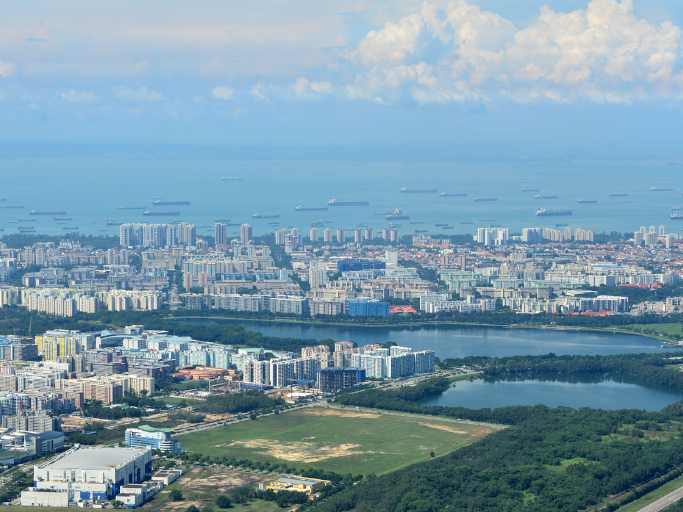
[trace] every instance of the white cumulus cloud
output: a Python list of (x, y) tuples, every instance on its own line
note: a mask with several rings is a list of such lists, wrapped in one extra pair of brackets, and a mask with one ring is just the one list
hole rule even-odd
[(232, 98), (234, 94), (234, 89), (224, 86), (217, 86), (212, 89), (211, 93), (214, 98), (217, 99), (227, 100)]
[(0, 77), (4, 77), (2, 78), (8, 77), (14, 75), (15, 65), (16, 64), (0, 61)]
[(81, 91), (77, 91), (74, 89), (66, 90), (58, 92), (58, 96), (68, 102), (77, 103), (86, 103), (95, 101), (99, 99), (96, 95), (91, 92)]
[(112, 91), (117, 99), (125, 103), (131, 102), (150, 101), (156, 101), (165, 99), (162, 95), (154, 91), (149, 90), (143, 86), (138, 91), (124, 86), (112, 87)]
[(452, 0), (442, 6), (428, 1), (421, 6), (420, 11), (385, 24), (383, 28), (371, 32), (344, 56), (357, 68), (354, 82), (345, 86), (348, 97), (376, 101), (378, 95), (396, 100), (406, 96), (417, 102), (449, 101), (473, 98), (492, 100), (496, 97), (508, 97), (523, 102), (538, 98), (561, 102), (582, 97), (597, 101), (625, 101), (661, 97), (683, 98), (682, 30), (672, 23), (654, 24), (634, 16), (632, 0), (593, 0), (583, 9), (566, 13), (556, 12), (546, 6), (541, 8), (537, 16), (523, 30), (496, 13), (484, 11), (464, 0)]

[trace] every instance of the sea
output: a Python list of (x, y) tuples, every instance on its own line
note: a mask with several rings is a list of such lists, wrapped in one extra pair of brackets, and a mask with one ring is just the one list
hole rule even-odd
[[(475, 234), (478, 227), (503, 226), (515, 233), (526, 227), (553, 227), (559, 224), (601, 232), (633, 232), (643, 226), (664, 225), (667, 233), (683, 233), (683, 222), (670, 221), (671, 207), (683, 206), (681, 166), (666, 161), (645, 161), (475, 162), (370, 162), (307, 160), (254, 160), (135, 158), (109, 155), (84, 158), (21, 158), (0, 160), (0, 174), (5, 178), (0, 193), (0, 206), (25, 206), (21, 209), (0, 208), (0, 234), (17, 233), (19, 226), (34, 227), (37, 233), (57, 235), (73, 231), (88, 235), (118, 235), (119, 226), (107, 226), (106, 221), (162, 223), (178, 220), (197, 224), (197, 234), (213, 236), (216, 218), (232, 224), (250, 223), (256, 235), (268, 234), (279, 228), (297, 227), (306, 236), (313, 222), (330, 220), (321, 229), (371, 227), (377, 236), (393, 221), (402, 236), (424, 229), (429, 236)], [(368, 201), (368, 206), (333, 206), (321, 211), (296, 211), (294, 207), (326, 207), (330, 199)], [(178, 217), (144, 217), (141, 210), (120, 210), (117, 206), (142, 206), (151, 211), (179, 211)], [(572, 210), (572, 216), (536, 217), (538, 208)], [(389, 221), (381, 214), (400, 208), (410, 219)], [(153, 197), (173, 201), (190, 201), (190, 205), (152, 206)], [(66, 215), (31, 216), (30, 211), (67, 211)], [(436, 189), (437, 193), (400, 193), (402, 186), (411, 189)], [(464, 197), (440, 197), (440, 192), (468, 194)], [(474, 202), (473, 197), (497, 198), (496, 201)], [(534, 194), (559, 196), (555, 199), (535, 199)], [(281, 216), (269, 219), (251, 218), (254, 214)], [(229, 236), (239, 233), (239, 225), (229, 226)], [(242, 181), (222, 181), (220, 177), (240, 177)], [(670, 191), (652, 192), (651, 187), (674, 189)], [(437, 228), (436, 223), (446, 223), (454, 229)], [(55, 216), (71, 217), (68, 221), (54, 221)], [(628, 194), (622, 197), (609, 197), (612, 192)], [(580, 198), (597, 203), (578, 204)], [(521, 192), (522, 187), (539, 191)]]

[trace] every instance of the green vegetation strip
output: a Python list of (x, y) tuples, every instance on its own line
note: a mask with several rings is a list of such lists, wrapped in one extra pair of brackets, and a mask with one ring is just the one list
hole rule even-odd
[(619, 512), (637, 512), (642, 508), (654, 502), (668, 494), (683, 486), (683, 475), (666, 483), (657, 489), (642, 497), (618, 509)]

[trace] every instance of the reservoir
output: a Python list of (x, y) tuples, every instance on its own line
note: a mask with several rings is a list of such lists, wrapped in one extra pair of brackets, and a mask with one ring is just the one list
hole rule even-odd
[(214, 323), (228, 323), (242, 326), (248, 330), (259, 332), (265, 336), (298, 338), (319, 340), (330, 338), (336, 341), (354, 341), (360, 346), (392, 341), (401, 346), (411, 347), (415, 350), (433, 350), (440, 359), (473, 356), (505, 357), (516, 355), (540, 355), (552, 352), (558, 355), (609, 355), (625, 353), (670, 353), (674, 355), (682, 355), (680, 350), (661, 348), (661, 340), (635, 335), (585, 331), (561, 331), (545, 329), (517, 329), (493, 327), (462, 326), (368, 327), (353, 327), (329, 325), (320, 325), (195, 318), (181, 320), (188, 323), (203, 325)]
[(527, 405), (532, 406), (540, 404), (550, 407), (566, 406), (574, 408), (587, 407), (606, 410), (633, 409), (652, 411), (658, 411), (669, 404), (683, 399), (683, 389), (670, 388), (651, 384), (633, 377), (621, 375), (613, 375), (578, 374), (566, 376), (523, 376), (479, 379), (472, 382), (461, 381), (438, 397), (422, 401), (422, 405), (432, 405), (470, 408), (475, 409), (488, 408), (492, 409), (512, 405)]

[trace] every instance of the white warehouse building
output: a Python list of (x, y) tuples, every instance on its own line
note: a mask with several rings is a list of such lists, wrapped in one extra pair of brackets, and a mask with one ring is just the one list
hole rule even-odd
[(34, 489), (73, 492), (74, 499), (110, 500), (119, 494), (121, 487), (142, 482), (146, 476), (152, 476), (152, 453), (151, 449), (125, 448), (81, 448), (70, 450), (44, 463), (34, 467)]

